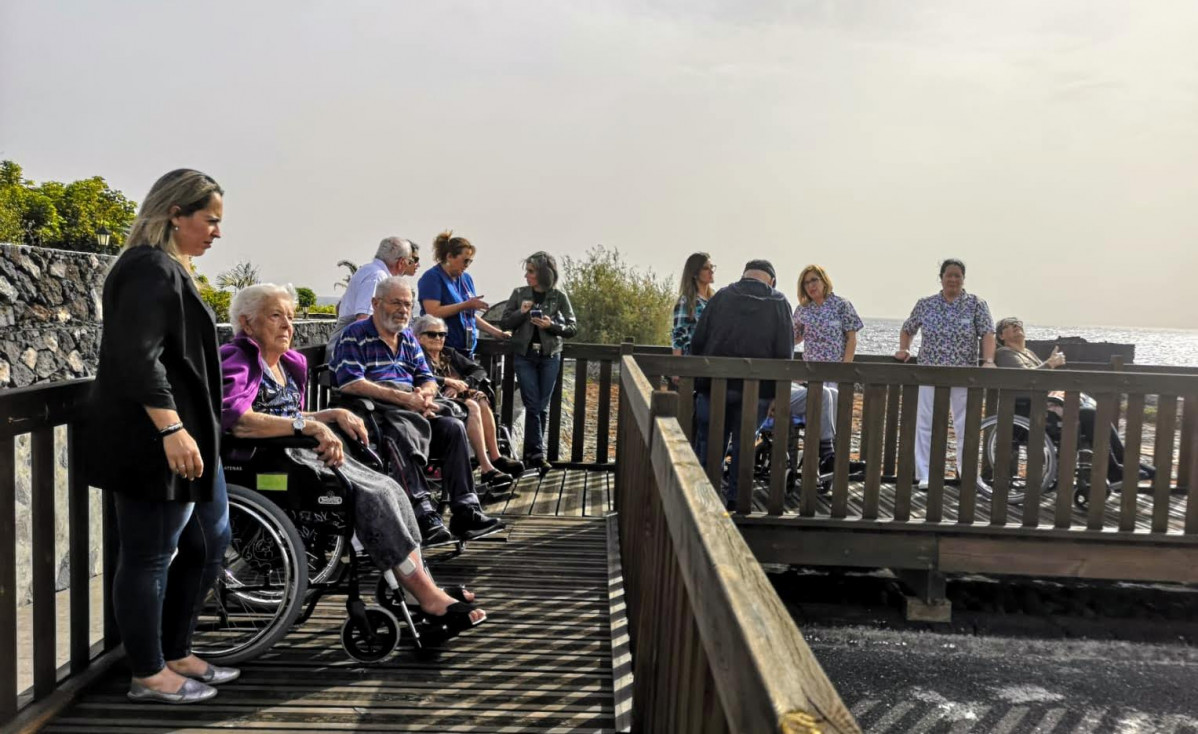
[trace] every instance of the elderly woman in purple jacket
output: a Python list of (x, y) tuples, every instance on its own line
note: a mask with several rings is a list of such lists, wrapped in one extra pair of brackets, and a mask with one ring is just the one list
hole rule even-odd
[(236, 336), (232, 342), (220, 348), (223, 378), (222, 429), (238, 437), (263, 438), (302, 435), (316, 439), (317, 448), (291, 451), (291, 457), (323, 475), (337, 466), (355, 488), (355, 532), (379, 569), (394, 569), (401, 585), (415, 597), (426, 616), (444, 619), (443, 625), (454, 631), (480, 624), (487, 614), (472, 604), (474, 594), (457, 588), (454, 597), (436, 585), (423, 567), (420, 550), (421, 535), (409, 499), (394, 480), (345, 456), (340, 439), (329, 426), (335, 425), (352, 438), (366, 442), (367, 434), (363, 421), (346, 409), (330, 409), (314, 412), (303, 412), (303, 397), (307, 373), (306, 357), (291, 349), (295, 303), (290, 289), (265, 283), (242, 289), (234, 298), (229, 312)]

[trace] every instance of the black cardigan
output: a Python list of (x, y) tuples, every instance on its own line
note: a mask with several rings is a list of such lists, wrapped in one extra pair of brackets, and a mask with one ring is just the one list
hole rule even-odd
[[(141, 499), (161, 501), (211, 501), (214, 475), (217, 469), (219, 424), (221, 401), (221, 372), (214, 317), (201, 298), (184, 266), (157, 247), (141, 246), (126, 250), (109, 271), (103, 287), (103, 327), (98, 368), (84, 433), (87, 438), (87, 473), (90, 484)], [(188, 482), (169, 470), (159, 434), (144, 407), (174, 409), (199, 448), (205, 466), (202, 477)]]
[[(471, 389), (478, 390), (486, 394), (489, 401), (494, 405), (495, 399), (495, 393), (485, 369), (481, 365), (453, 347), (445, 346), (442, 352), (443, 357), (447, 357), (449, 366)], [(440, 373), (430, 360), (428, 360), (430, 370), (434, 373), (438, 386), (443, 388), (446, 374)]]

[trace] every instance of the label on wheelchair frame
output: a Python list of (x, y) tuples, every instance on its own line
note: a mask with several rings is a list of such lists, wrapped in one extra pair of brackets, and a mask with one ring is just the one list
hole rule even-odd
[(331, 494), (323, 495), (317, 498), (317, 502), (321, 505), (331, 505), (338, 506), (344, 502), (341, 497)]
[(285, 473), (262, 473), (256, 475), (256, 489), (259, 491), (286, 491), (288, 488), (288, 475)]

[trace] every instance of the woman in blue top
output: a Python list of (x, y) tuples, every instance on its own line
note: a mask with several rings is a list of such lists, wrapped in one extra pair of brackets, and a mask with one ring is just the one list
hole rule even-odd
[(473, 356), (477, 338), (476, 329), (480, 328), (496, 338), (503, 339), (508, 335), (476, 315), (476, 311), (484, 311), (490, 307), (476, 292), (472, 277), (465, 272), (473, 261), (476, 249), (465, 237), (454, 237), (451, 229), (438, 235), (432, 247), (437, 264), (425, 272), (417, 282), (422, 313), (431, 315), (446, 321), (448, 333), (446, 345)]

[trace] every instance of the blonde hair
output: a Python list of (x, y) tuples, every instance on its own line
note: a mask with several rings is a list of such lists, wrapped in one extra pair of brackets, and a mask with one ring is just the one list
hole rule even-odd
[(124, 245), (125, 249), (142, 246), (158, 247), (183, 264), (187, 264), (179, 252), (172, 235), (171, 219), (175, 216), (188, 216), (208, 206), (214, 194), (223, 195), (223, 190), (212, 177), (192, 169), (177, 169), (160, 177), (154, 184), (145, 198), (131, 227)]
[(805, 306), (811, 302), (811, 298), (807, 294), (805, 289), (803, 283), (809, 273), (814, 273), (823, 281), (824, 287), (824, 297), (826, 298), (833, 293), (833, 284), (831, 280), (824, 269), (818, 265), (812, 264), (805, 267), (801, 272), (798, 279), (798, 297), (801, 306)]
[(241, 334), (244, 330), (241, 320), (242, 315), (250, 320), (261, 311), (268, 300), (277, 297), (285, 298), (291, 303), (294, 311), (296, 300), (296, 292), (290, 284), (282, 285), (264, 283), (249, 286), (238, 291), (233, 298), (229, 310), (229, 318), (235, 335)]

